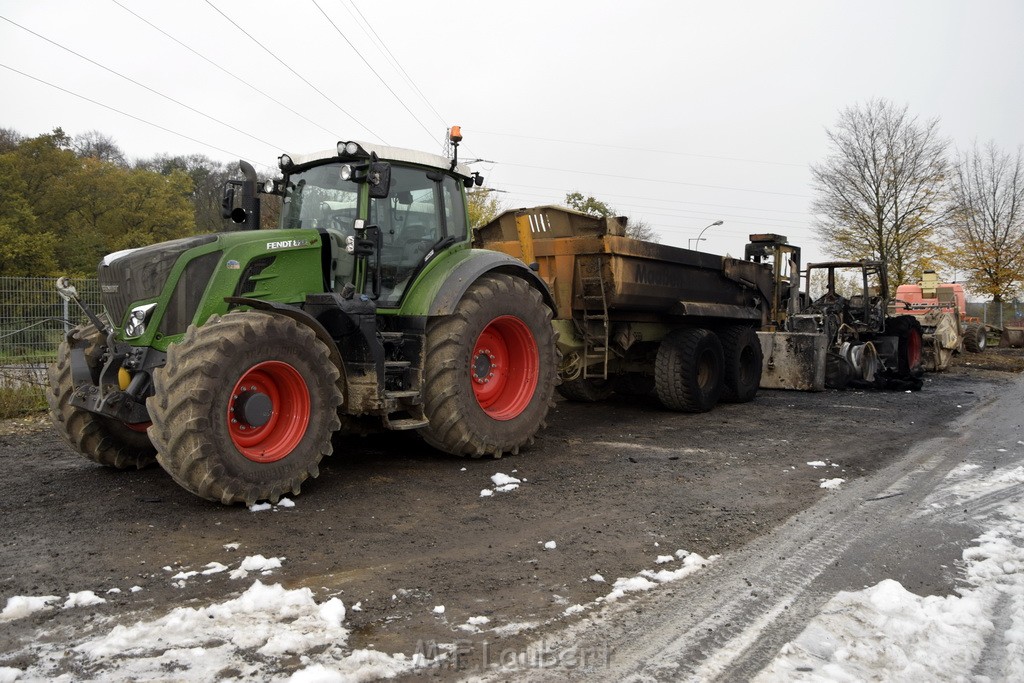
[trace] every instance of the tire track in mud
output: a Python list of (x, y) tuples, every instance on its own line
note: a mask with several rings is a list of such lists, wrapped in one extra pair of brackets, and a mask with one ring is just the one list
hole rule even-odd
[[(915, 527), (944, 513), (925, 504), (946, 493), (937, 490), (952, 470), (963, 462), (965, 453), (975, 454), (978, 432), (1003, 409), (999, 398), (991, 398), (963, 417), (944, 435), (919, 443), (895, 463), (865, 479), (844, 484), (843, 489), (825, 497), (774, 532), (756, 540), (734, 555), (723, 557), (701, 573), (664, 591), (612, 606), (557, 633), (545, 635), (538, 646), (549, 651), (575, 648), (584, 651), (606, 648), (613, 654), (599, 665), (574, 669), (516, 671), (517, 680), (743, 680), (756, 675), (777, 653), (782, 645), (795, 637), (836, 591), (822, 585), (824, 572), (854, 548), (892, 537), (912, 536)], [(1015, 493), (1017, 485), (959, 504), (977, 512)]]

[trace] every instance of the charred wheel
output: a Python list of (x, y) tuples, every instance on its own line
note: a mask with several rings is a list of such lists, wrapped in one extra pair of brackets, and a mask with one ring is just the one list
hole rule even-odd
[(127, 424), (71, 405), (70, 400), (74, 392), (71, 365), (71, 348), (83, 348), (86, 361), (94, 377), (98, 377), (104, 338), (92, 323), (75, 328), (58, 349), (57, 360), (47, 371), (49, 387), (47, 394), (50, 415), (61, 436), (77, 451), (89, 459), (99, 464), (120, 469), (138, 469), (153, 464), (156, 459), (156, 451), (146, 433), (147, 424)]
[(453, 314), (431, 320), (427, 326), (424, 410), (430, 424), (420, 431), (426, 441), (437, 448), (453, 454), (478, 457), (488, 453), (499, 456), (504, 452), (515, 452), (532, 442), (537, 431), (542, 428), (551, 403), (554, 386), (557, 352), (551, 312), (538, 291), (521, 279), (506, 274), (487, 274), (469, 287)]
[(705, 412), (710, 410), (718, 403), (723, 387), (723, 376), (724, 356), (721, 343), (717, 335), (709, 330), (700, 328), (685, 328), (671, 331), (659, 345), (655, 367), (655, 387), (659, 400), (669, 409), (687, 412)]
[(759, 387), (761, 378), (763, 353), (757, 333), (752, 327), (742, 325), (728, 326), (719, 333), (723, 349), (724, 361), (722, 401), (738, 403), (749, 402), (755, 397)]
[(897, 337), (898, 341), (897, 361), (898, 365), (898, 376), (902, 379), (917, 377), (923, 374), (923, 333), (920, 323), (916, 317), (911, 315), (891, 317), (886, 322), (886, 333)]
[(318, 476), (320, 459), (332, 452), (331, 435), (340, 425), (337, 412), (342, 400), (338, 369), (331, 360), (329, 350), (308, 327), (283, 316), (251, 311), (213, 317), (201, 327), (190, 327), (182, 341), (169, 349), (166, 365), (154, 374), (156, 394), (147, 401), (154, 426), (149, 430), (158, 451), (157, 460), (179, 484), (198, 496), (228, 504), (240, 502), (250, 505), (261, 499), (277, 502), (284, 493), (298, 494), (306, 478)]

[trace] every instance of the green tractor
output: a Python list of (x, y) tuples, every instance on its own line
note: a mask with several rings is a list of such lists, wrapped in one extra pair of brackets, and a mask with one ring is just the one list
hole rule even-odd
[[(305, 479), (318, 476), (320, 459), (332, 453), (334, 433), (364, 433), (369, 429), (416, 430), (428, 444), (451, 454), (474, 457), (515, 453), (532, 442), (552, 403), (558, 355), (552, 323), (554, 301), (543, 279), (519, 260), (493, 251), (471, 248), (464, 189), (483, 180), (457, 161), (459, 135), (453, 127), (454, 160), (416, 151), (345, 141), (326, 153), (279, 157), (282, 178), (260, 184), (251, 165), (241, 162), (244, 178), (225, 187), (224, 213), (247, 230), (192, 237), (107, 255), (97, 267), (105, 314), (84, 309), (91, 322), (68, 333), (49, 372), (51, 417), (65, 439), (88, 459), (114, 468), (141, 468), (155, 461), (192, 494), (227, 504), (277, 500), (284, 494), (298, 494)], [(281, 196), (281, 228), (260, 230), (260, 194)], [(57, 290), (80, 305), (73, 287), (62, 277)]]

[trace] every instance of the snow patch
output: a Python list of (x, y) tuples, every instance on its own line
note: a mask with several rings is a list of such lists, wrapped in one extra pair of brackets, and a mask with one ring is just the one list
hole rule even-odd
[(88, 590), (78, 592), (69, 594), (67, 599), (62, 606), (63, 609), (67, 609), (82, 606), (88, 606), (106, 603), (105, 599), (96, 595), (93, 591)]
[(231, 571), (229, 575), (231, 579), (242, 579), (247, 577), (249, 573), (255, 571), (267, 573), (282, 566), (282, 561), (286, 558), (280, 557), (265, 558), (261, 553), (253, 556), (248, 556), (243, 560), (238, 568)]
[(545, 550), (553, 550), (557, 548), (557, 543), (553, 540), (551, 540), (544, 543), (543, 546)]
[(840, 478), (833, 478), (831, 479), (822, 479), (819, 484), (820, 488), (830, 490), (835, 490), (839, 489), (842, 484), (846, 482), (846, 479)]
[(599, 573), (595, 573), (589, 577), (590, 582), (591, 581), (598, 582), (604, 582), (606, 581), (604, 577)]
[(60, 600), (59, 596), (48, 595), (46, 596), (14, 596), (7, 599), (6, 605), (0, 614), (0, 622), (4, 622), (22, 618), (40, 610), (47, 609), (51, 607), (50, 603)]
[(806, 463), (809, 466), (816, 468), (821, 467), (825, 467), (826, 465), (827, 464), (823, 461), (819, 460), (815, 461), (810, 461)]

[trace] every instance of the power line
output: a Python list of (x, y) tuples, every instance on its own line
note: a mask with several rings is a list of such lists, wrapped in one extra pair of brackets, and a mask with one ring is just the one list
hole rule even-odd
[(276, 146), (232, 125), (214, 117), (139, 82), (73, 50), (34, 31), (4, 16), (0, 16), (0, 18), (17, 27), (108, 72), (163, 98), (217, 123), (233, 130), (271, 148)]
[(402, 100), (366, 59), (362, 54), (351, 42), (325, 11), (324, 11), (316, 0), (310, 0), (314, 5), (328, 21), (335, 30), (377, 78), (428, 135), (432, 139), (433, 135), (430, 131), (416, 115)]
[[(436, 109), (418, 86), (374, 29), (372, 25), (366, 18), (354, 2), (349, 2), (351, 6), (376, 40), (374, 45), (383, 56), (386, 51), (386, 56), (394, 68), (403, 76), (406, 81), (417, 93), (423, 101), (431, 110), (444, 127), (448, 125), (446, 120)], [(342, 1), (341, 3), (352, 16), (351, 9)], [(363, 29), (364, 33), (369, 37), (365, 29)]]
[(267, 168), (273, 168), (262, 163), (203, 141), (165, 127), (85, 96), (26, 73), (0, 62), (0, 66), (28, 78), (83, 100), (171, 134), (225, 154), (249, 161), (254, 164)]
[[(638, 199), (646, 201), (655, 201), (666, 202), (674, 204), (680, 204), (704, 206), (755, 211), (775, 213), (783, 213), (800, 215), (813, 216), (814, 214), (808, 212), (798, 211), (792, 211), (764, 208), (696, 202), (682, 201), (660, 197), (648, 197), (629, 195), (624, 195), (616, 193), (601, 193), (602, 196), (617, 197), (628, 199)], [(521, 187), (533, 189), (550, 189), (546, 187), (507, 183), (501, 183), (509, 187)]]
[(478, 134), (511, 137), (534, 140), (605, 148), (635, 152), (644, 152), (718, 160), (794, 167), (806, 169), (808, 164), (727, 157), (674, 151), (662, 149), (643, 148), (632, 146), (628, 146), (541, 137), (509, 133), (482, 131), (473, 131)]
[(332, 99), (282, 60), (272, 51), (245, 30), (231, 18), (212, 3), (211, 0), (204, 1), (225, 19), (273, 58), (321, 96), (346, 116), (373, 136), (380, 140), (385, 144), (388, 144), (383, 137), (374, 132), (367, 126), (361, 122), (339, 105)]
[(179, 45), (218, 69), (227, 75), (245, 85), (254, 91), (325, 132), (340, 139), (341, 135), (328, 129), (314, 121), (250, 83), (220, 65), (162, 29), (124, 5), (118, 0), (110, 0), (115, 4), (123, 9)]
[[(629, 180), (638, 180), (646, 182), (655, 182), (713, 189), (720, 189), (753, 193), (804, 198), (811, 198), (807, 195), (731, 187), (692, 183), (654, 178), (646, 178), (630, 176)], [(550, 171), (562, 173), (568, 173), (590, 175), (622, 179), (624, 175), (571, 169), (563, 169), (506, 162), (499, 162), (506, 166)]]

